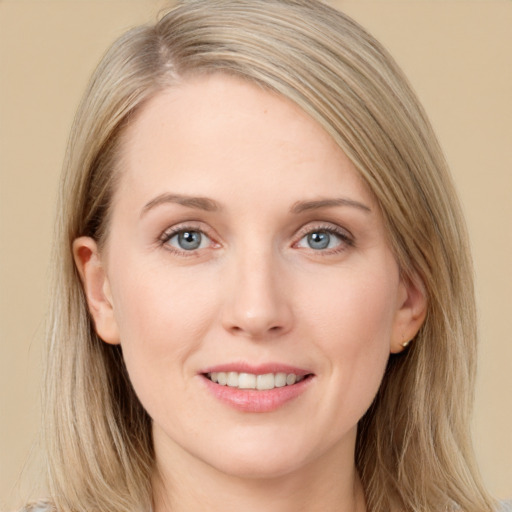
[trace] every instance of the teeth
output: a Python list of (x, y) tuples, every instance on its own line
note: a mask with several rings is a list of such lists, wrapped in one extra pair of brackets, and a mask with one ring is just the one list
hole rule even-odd
[(241, 389), (255, 389), (256, 387), (256, 376), (252, 374), (244, 373), (240, 373), (239, 376), (238, 383), (238, 387)]
[(240, 381), (238, 373), (234, 372), (229, 372), (227, 375), (227, 385), (230, 387), (239, 387), (240, 383)]
[(292, 373), (288, 374), (284, 373), (270, 373), (257, 375), (248, 373), (228, 372), (213, 372), (206, 375), (210, 380), (221, 385), (225, 385), (236, 388), (243, 389), (270, 390), (276, 387), (283, 387), (287, 385), (292, 385), (303, 380), (305, 376), (299, 376)]
[(288, 385), (292, 385), (296, 382), (296, 378), (297, 378), (295, 374), (288, 374), (286, 378), (286, 384)]
[(275, 384), (274, 382), (275, 387), (284, 387), (286, 384), (287, 373), (278, 373), (276, 374), (275, 375)]
[(270, 373), (268, 374), (258, 375), (256, 379), (256, 388), (259, 390), (269, 390), (274, 388), (275, 386), (275, 379), (274, 374)]

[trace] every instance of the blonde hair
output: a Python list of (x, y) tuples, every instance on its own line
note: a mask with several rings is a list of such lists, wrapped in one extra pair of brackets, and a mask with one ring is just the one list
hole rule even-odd
[(384, 214), (390, 240), (404, 278), (421, 282), (428, 298), (428, 312), (424, 324), (407, 352), (390, 358), (385, 377), (374, 403), (360, 422), (356, 450), (356, 461), (370, 512), (397, 510), (423, 512), (436, 510), (491, 511), (494, 505), (480, 482), (472, 451), (469, 428), (475, 370), (476, 324), (471, 260), (464, 222), (445, 161), (428, 120), (402, 72), (382, 46), (349, 17), (315, 0), (191, 0), (182, 2), (154, 24), (133, 29), (114, 43), (96, 70), (75, 119), (65, 163), (56, 228), (51, 316), (49, 323), (44, 419), (50, 497), (58, 511), (133, 511), (147, 509), (151, 499), (150, 476), (154, 468), (150, 419), (132, 390), (119, 348), (102, 342), (95, 334), (71, 251), (72, 240), (84, 234), (102, 242), (108, 234), (110, 198), (117, 182), (116, 164), (122, 147), (124, 130), (139, 109), (159, 91), (184, 79), (189, 74), (220, 72), (236, 75), (289, 98), (321, 124), (350, 158), (374, 194)]

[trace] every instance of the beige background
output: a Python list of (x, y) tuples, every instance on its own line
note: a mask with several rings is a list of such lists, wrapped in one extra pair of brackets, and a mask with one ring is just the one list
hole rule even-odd
[[(28, 468), (28, 483), (19, 486), (18, 477), (37, 437), (41, 345), (46, 301), (45, 290), (56, 186), (67, 136), (74, 111), (87, 78), (107, 45), (128, 26), (154, 18), (163, 0), (0, 0), (0, 326), (1, 345), (0, 374), (0, 507), (17, 504), (28, 492), (37, 492), (37, 472)], [(407, 73), (429, 113), (451, 165), (465, 208), (474, 246), (481, 326), (480, 364), (474, 429), (477, 452), (484, 476), (492, 492), (501, 497), (512, 497), (512, 170), (512, 0), (379, 0), (332, 1), (372, 31), (390, 50)]]

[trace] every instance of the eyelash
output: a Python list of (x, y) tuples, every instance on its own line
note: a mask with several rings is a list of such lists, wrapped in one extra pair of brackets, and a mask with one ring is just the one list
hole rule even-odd
[(168, 242), (175, 236), (181, 233), (190, 232), (195, 232), (207, 237), (211, 241), (215, 244), (213, 241), (212, 237), (207, 234), (203, 228), (198, 225), (189, 224), (187, 225), (182, 225), (174, 226), (170, 228), (163, 232), (159, 239), (159, 244), (172, 253), (187, 257), (194, 256), (198, 256), (198, 249), (194, 250), (181, 250), (175, 247), (171, 246)]
[[(323, 256), (327, 256), (341, 253), (349, 248), (355, 246), (355, 241), (352, 235), (346, 230), (331, 224), (322, 224), (324, 225), (308, 226), (304, 227), (298, 232), (297, 239), (291, 246), (296, 247), (306, 237), (314, 233), (325, 233), (336, 236), (340, 241), (340, 246), (335, 248), (327, 249), (316, 249), (310, 248), (316, 255)], [(190, 232), (195, 232), (207, 237), (216, 246), (220, 245), (198, 225), (189, 224), (187, 225), (180, 225), (172, 227), (163, 232), (159, 239), (160, 245), (171, 252), (183, 256), (197, 256), (200, 249), (186, 250), (181, 250), (172, 246), (168, 243), (173, 237), (181, 233)]]
[(343, 252), (349, 248), (355, 246), (355, 242), (354, 238), (347, 230), (332, 224), (321, 224), (311, 227), (307, 226), (301, 229), (298, 235), (298, 240), (292, 245), (296, 246), (302, 240), (309, 235), (315, 233), (326, 233), (330, 235), (333, 235), (340, 239), (340, 244), (337, 248), (317, 250), (311, 248), (311, 251), (320, 256), (328, 256), (338, 254)]

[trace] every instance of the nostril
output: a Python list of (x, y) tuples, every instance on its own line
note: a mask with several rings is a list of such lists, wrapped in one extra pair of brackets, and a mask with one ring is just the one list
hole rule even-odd
[(285, 331), (284, 326), (280, 325), (275, 325), (266, 327), (259, 325), (249, 325), (243, 326), (237, 325), (233, 325), (229, 327), (229, 331), (234, 335), (245, 335), (250, 337), (259, 338), (263, 338), (270, 335), (273, 337), (279, 335)]
[(289, 330), (292, 324), (292, 314), (289, 306), (288, 301), (275, 299), (275, 303), (270, 303), (261, 292), (255, 298), (251, 295), (239, 297), (234, 297), (224, 305), (222, 316), (222, 324), (225, 329), (233, 335), (243, 335), (258, 338), (263, 338), (269, 335), (273, 337), (281, 335)]

